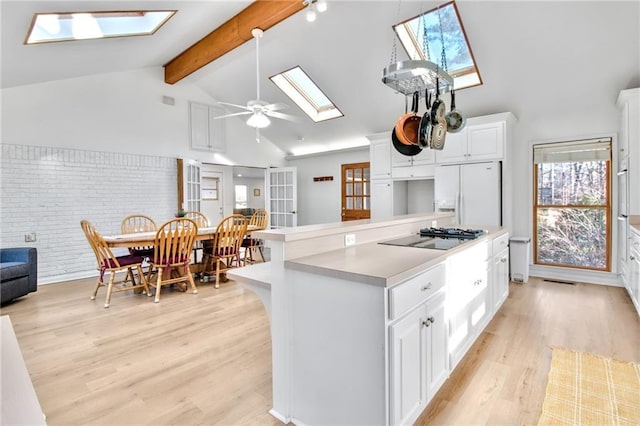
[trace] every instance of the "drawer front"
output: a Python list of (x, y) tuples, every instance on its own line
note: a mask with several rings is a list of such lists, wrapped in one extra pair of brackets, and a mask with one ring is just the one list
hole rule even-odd
[(633, 228), (631, 228), (631, 234), (630, 232), (631, 241), (630, 248), (635, 251), (640, 253), (640, 233), (636, 230)]
[(492, 245), (492, 251), (494, 256), (499, 253), (504, 249), (508, 247), (509, 241), (509, 234), (505, 234), (494, 239)]
[(445, 283), (445, 269), (444, 265), (439, 265), (431, 269), (394, 287), (389, 290), (389, 318), (393, 319), (398, 317), (411, 308), (421, 303), (444, 287)]

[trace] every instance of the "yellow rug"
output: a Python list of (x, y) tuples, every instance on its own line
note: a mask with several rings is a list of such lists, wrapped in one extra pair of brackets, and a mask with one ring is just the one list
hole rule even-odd
[(552, 358), (545, 398), (543, 403), (542, 412), (537, 425), (640, 425), (640, 364), (620, 361), (592, 354), (577, 352), (560, 348), (553, 348)]

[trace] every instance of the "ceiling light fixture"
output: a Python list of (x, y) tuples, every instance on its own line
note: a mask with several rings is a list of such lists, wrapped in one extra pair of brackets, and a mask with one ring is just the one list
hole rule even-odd
[(264, 128), (270, 125), (270, 121), (268, 117), (261, 111), (256, 111), (246, 122), (249, 126), (257, 128)]

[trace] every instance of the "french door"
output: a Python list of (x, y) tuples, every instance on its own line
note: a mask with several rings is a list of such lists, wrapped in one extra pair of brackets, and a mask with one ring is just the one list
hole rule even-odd
[(293, 227), (297, 226), (297, 175), (295, 167), (285, 167), (281, 168), (269, 168), (267, 171), (267, 180), (266, 203), (270, 216), (269, 224), (271, 229), (276, 229), (286, 227)]

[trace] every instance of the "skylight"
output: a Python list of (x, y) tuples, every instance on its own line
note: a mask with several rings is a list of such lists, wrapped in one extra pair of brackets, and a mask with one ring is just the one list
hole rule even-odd
[(322, 91), (300, 67), (298, 66), (269, 78), (315, 122), (319, 122), (343, 116), (342, 112), (336, 107)]
[[(481, 79), (456, 6), (455, 2), (451, 2), (422, 14), (423, 19), (419, 16), (398, 24), (393, 27), (411, 60), (428, 60), (443, 67), (441, 33), (445, 46), (446, 71), (454, 78), (454, 90), (483, 84)], [(423, 35), (426, 26), (427, 42), (425, 46)], [(440, 21), (442, 25), (442, 34), (440, 30)], [(428, 55), (424, 52), (428, 50)]]
[(120, 37), (153, 34), (169, 19), (175, 14), (176, 10), (166, 11), (120, 11), (65, 13), (42, 13), (34, 14), (25, 44), (30, 44), (87, 39)]

